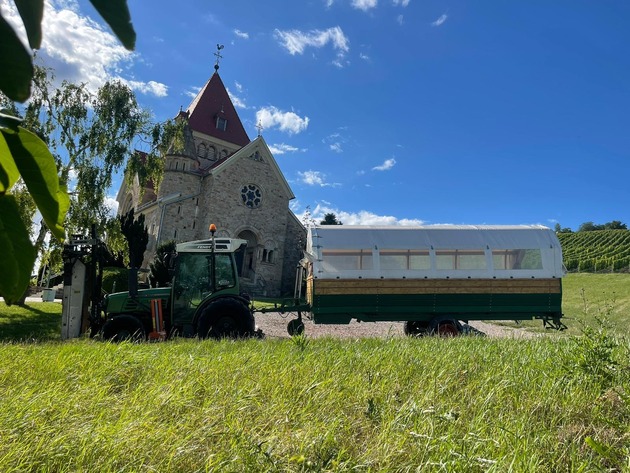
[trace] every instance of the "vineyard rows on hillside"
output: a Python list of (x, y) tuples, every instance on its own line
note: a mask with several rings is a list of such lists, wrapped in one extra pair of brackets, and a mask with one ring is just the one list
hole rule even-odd
[(600, 230), (598, 231), (588, 231), (572, 233), (558, 233), (558, 237), (562, 246), (564, 263), (568, 271), (591, 272), (630, 272), (630, 230)]

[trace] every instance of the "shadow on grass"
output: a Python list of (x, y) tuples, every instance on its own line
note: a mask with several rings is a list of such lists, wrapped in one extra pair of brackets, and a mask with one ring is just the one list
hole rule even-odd
[(22, 306), (7, 306), (3, 303), (0, 304), (0, 342), (33, 342), (57, 340), (61, 340), (61, 308), (59, 304), (53, 303), (27, 303)]

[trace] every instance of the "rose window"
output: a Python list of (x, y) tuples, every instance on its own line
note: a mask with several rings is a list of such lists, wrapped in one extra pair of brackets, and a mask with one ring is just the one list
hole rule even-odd
[(245, 205), (250, 208), (256, 208), (260, 205), (262, 198), (262, 192), (257, 186), (252, 184), (249, 184), (242, 187), (241, 194), (242, 200)]

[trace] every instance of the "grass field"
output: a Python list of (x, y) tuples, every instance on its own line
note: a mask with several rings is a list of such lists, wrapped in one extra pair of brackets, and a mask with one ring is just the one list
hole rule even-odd
[[(86, 340), (58, 343), (59, 304), (45, 303), (30, 304), (25, 312), (1, 306), (0, 381), (0, 472), (31, 472), (356, 471), (456, 471), (469, 472), (630, 471), (630, 345), (625, 335), (627, 325), (615, 332), (593, 319), (601, 314), (618, 324), (627, 322), (628, 290), (623, 275), (571, 275), (565, 279), (565, 314), (573, 306), (592, 322), (579, 334), (523, 340), (464, 337), (445, 339), (431, 337), (348, 340), (295, 338), (284, 340), (205, 341), (179, 340), (166, 343), (114, 344)], [(583, 286), (587, 307), (580, 303)]]

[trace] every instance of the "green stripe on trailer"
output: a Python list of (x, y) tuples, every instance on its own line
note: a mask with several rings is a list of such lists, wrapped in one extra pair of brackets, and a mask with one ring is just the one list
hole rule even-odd
[(312, 308), (312, 315), (314, 323), (348, 323), (350, 319), (377, 321), (428, 320), (438, 315), (447, 315), (466, 320), (527, 320), (537, 317), (556, 317), (561, 315), (561, 294), (546, 294), (429, 294), (381, 295), (375, 294), (315, 295)]

